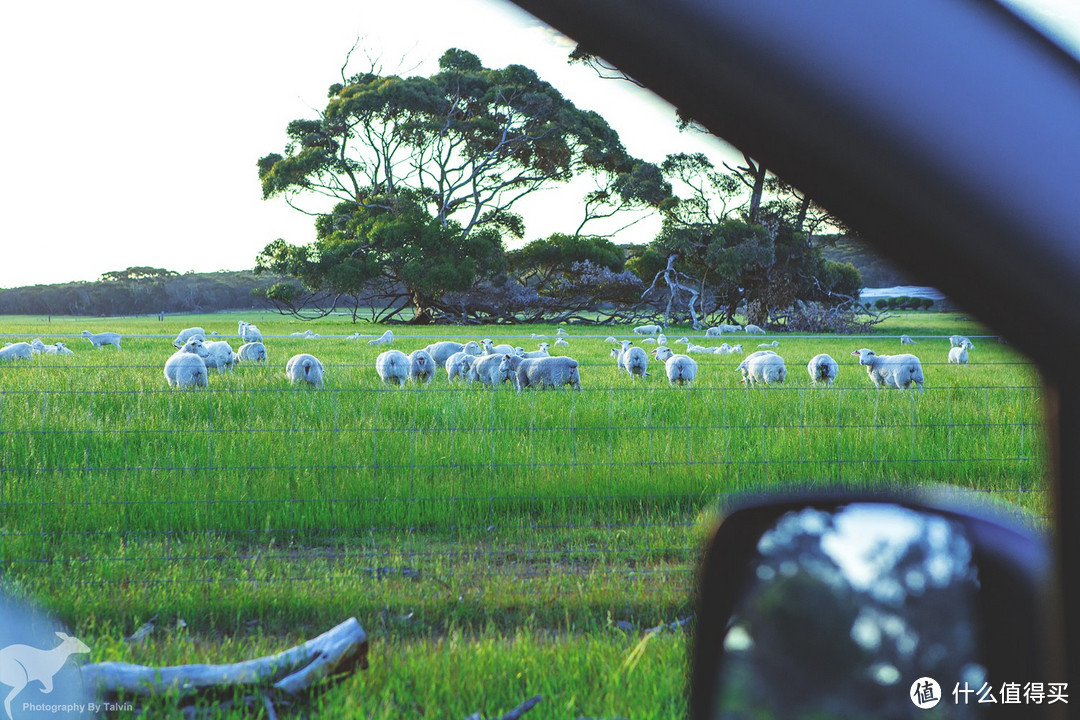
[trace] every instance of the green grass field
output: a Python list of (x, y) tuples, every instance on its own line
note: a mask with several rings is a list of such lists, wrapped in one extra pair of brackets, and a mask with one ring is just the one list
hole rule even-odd
[[(643, 639), (644, 629), (691, 614), (694, 566), (720, 503), (736, 494), (811, 488), (904, 489), (947, 485), (989, 493), (1036, 517), (1045, 515), (1042, 393), (1037, 374), (1025, 359), (955, 314), (902, 313), (876, 328), (877, 337), (777, 337), (789, 372), (784, 386), (747, 389), (738, 383), (740, 356), (698, 355), (698, 381), (691, 389), (670, 388), (658, 363), (644, 384), (617, 372), (604, 336), (629, 336), (629, 328), (570, 327), (570, 348), (557, 348), (581, 362), (582, 392), (525, 392), (446, 383), (445, 373), (428, 387), (397, 390), (381, 386), (373, 366), (380, 348), (342, 337), (357, 331), (375, 336), (384, 330), (335, 319), (312, 323), (251, 314), (102, 319), (0, 317), (0, 341), (63, 340), (77, 353), (0, 364), (0, 552), (7, 586), (50, 609), (93, 649), (90, 658), (162, 664), (233, 661), (281, 649), (355, 615), (372, 637), (372, 668), (313, 696), (302, 709), (327, 717), (463, 717), (478, 710), (493, 716), (540, 692), (546, 699), (529, 718), (683, 716), (688, 636), (669, 632)], [(233, 337), (238, 318), (256, 321), (266, 338), (270, 362), (211, 376), (209, 390), (170, 390), (161, 372), (177, 330), (195, 325)], [(851, 352), (864, 346), (883, 354), (914, 351), (923, 361), (927, 392), (876, 391)], [(395, 347), (406, 352), (439, 339), (495, 339), (533, 349), (532, 332), (555, 336), (554, 326), (445, 327), (395, 328)], [(290, 386), (283, 371), (287, 358), (302, 351), (317, 355), (327, 369), (323, 390)], [(811, 388), (805, 365), (818, 352), (829, 352), (842, 366), (836, 388)], [(971, 335), (976, 346), (966, 367), (947, 366), (948, 334)], [(77, 334), (83, 329), (124, 333), (123, 350), (96, 350)], [(156, 614), (159, 629), (142, 645), (124, 644), (122, 637)], [(275, 337), (311, 328), (323, 338)], [(919, 345), (902, 350), (896, 335), (916, 336)], [(753, 351), (762, 339), (738, 335), (734, 339)], [(690, 331), (670, 329), (670, 340)]]

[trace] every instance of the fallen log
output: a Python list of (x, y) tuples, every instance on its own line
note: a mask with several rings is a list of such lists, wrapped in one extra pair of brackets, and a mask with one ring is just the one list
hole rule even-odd
[(146, 696), (173, 691), (182, 695), (240, 687), (257, 687), (272, 688), (293, 695), (309, 687), (321, 679), (334, 674), (351, 671), (356, 666), (366, 670), (368, 647), (366, 633), (355, 618), (350, 619), (299, 646), (277, 654), (243, 662), (220, 665), (198, 664), (167, 667), (155, 667), (116, 662), (107, 662), (85, 665), (81, 670), (84, 687), (104, 695), (127, 695)]

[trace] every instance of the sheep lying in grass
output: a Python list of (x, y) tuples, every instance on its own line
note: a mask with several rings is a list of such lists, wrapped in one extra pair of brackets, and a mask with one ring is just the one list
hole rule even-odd
[(121, 335), (115, 332), (91, 333), (85, 330), (80, 334), (89, 340), (94, 346), (100, 350), (103, 346), (110, 345), (114, 346), (118, 349), (121, 349)]
[(948, 363), (966, 365), (968, 361), (968, 351), (973, 348), (973, 344), (969, 340), (964, 339), (960, 346), (950, 348), (948, 355)]
[(773, 348), (778, 347), (780, 343), (777, 339), (769, 343), (762, 343), (757, 346), (760, 348)]
[(235, 365), (237, 361), (237, 355), (233, 350), (227, 341), (207, 341), (204, 345), (210, 354), (205, 358), (205, 363), (208, 369), (216, 368), (221, 373), (232, 369)]
[(549, 348), (550, 344), (546, 342), (538, 343), (538, 350), (525, 352), (525, 351), (515, 353), (523, 358), (533, 358), (546, 357), (550, 356)]
[(515, 376), (516, 371), (523, 359), (513, 354), (495, 354), (493, 355), (485, 355), (474, 360), (471, 367), (466, 376), (466, 381), (473, 382), (478, 381), (486, 385), (495, 386), (510, 380)]
[(410, 364), (409, 379), (415, 382), (429, 384), (434, 378), (438, 367), (430, 354), (422, 349), (413, 351), (408, 357)]
[(657, 360), (665, 363), (665, 370), (671, 386), (692, 384), (696, 378), (697, 364), (693, 359), (686, 355), (676, 354), (669, 348), (665, 346), (660, 346), (653, 351), (653, 355)]
[(807, 368), (813, 386), (822, 383), (831, 387), (838, 375), (838, 363), (827, 354), (818, 354), (809, 361)]
[(924, 377), (920, 361), (915, 355), (905, 354), (890, 356), (880, 356), (875, 354), (873, 350), (864, 348), (850, 353), (860, 358), (860, 364), (866, 366), (869, 377), (878, 389), (884, 386), (904, 389), (912, 384), (916, 385), (921, 394), (923, 390)]
[(392, 331), (388, 330), (383, 333), (383, 335), (368, 342), (369, 345), (387, 345), (392, 344), (394, 337)]
[(163, 372), (170, 387), (206, 387), (208, 383), (208, 370), (204, 360), (210, 353), (200, 337), (191, 337), (172, 355), (166, 361)]
[(909, 336), (905, 334), (900, 337), (900, 343), (903, 345), (913, 345), (918, 343), (914, 339)]
[(742, 382), (746, 383), (748, 387), (757, 384), (782, 384), (786, 378), (786, 367), (782, 357), (771, 351), (752, 352), (738, 367), (743, 376)]
[(555, 341), (554, 345), (562, 347), (568, 347), (569, 343), (562, 337), (558, 337)]
[(450, 382), (459, 377), (464, 380), (473, 363), (478, 357), (463, 351), (455, 353), (448, 358), (444, 365), (446, 371)]
[(292, 384), (299, 382), (307, 383), (317, 388), (321, 388), (323, 384), (324, 370), (320, 361), (315, 357), (309, 354), (297, 354), (288, 361), (286, 367), (286, 374)]
[(398, 350), (386, 350), (376, 358), (375, 368), (381, 380), (387, 384), (397, 384), (399, 388), (405, 386), (412, 368), (412, 363), (408, 355)]
[(267, 361), (267, 351), (265, 345), (261, 342), (250, 342), (240, 346), (236, 352), (238, 361), (259, 363)]
[[(483, 346), (484, 354), (489, 355), (493, 355), (508, 354), (512, 355), (516, 354), (514, 347), (508, 344), (503, 344), (495, 345), (491, 339), (486, 338), (481, 341), (481, 345)], [(558, 339), (555, 343), (558, 344)]]
[(58, 342), (52, 345), (45, 344), (40, 338), (35, 338), (29, 342), (33, 353), (37, 354), (56, 355), (74, 355), (73, 351), (67, 348), (63, 342)]
[(174, 347), (179, 348), (183, 347), (188, 340), (193, 338), (197, 338), (203, 341), (206, 341), (206, 333), (204, 329), (200, 327), (191, 327), (180, 331), (173, 342)]
[(517, 389), (519, 393), (526, 387), (538, 387), (542, 389), (547, 387), (560, 388), (570, 384), (575, 390), (580, 392), (581, 387), (577, 361), (568, 356), (527, 359), (522, 359), (516, 369), (516, 379)]
[(263, 339), (261, 332), (256, 325), (243, 321), (239, 321), (238, 326), (238, 335), (244, 344), (261, 343)]
[(33, 352), (33, 348), (28, 342), (19, 342), (18, 343), (10, 344), (0, 349), (0, 360), (31, 359)]

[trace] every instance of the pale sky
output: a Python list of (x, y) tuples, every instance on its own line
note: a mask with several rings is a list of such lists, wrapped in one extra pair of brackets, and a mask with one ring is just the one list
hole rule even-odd
[[(107, 271), (143, 264), (184, 272), (252, 268), (258, 251), (279, 236), (296, 243), (313, 240), (312, 220), (278, 201), (262, 201), (256, 166), (258, 157), (284, 149), (286, 123), (299, 117), (314, 117), (356, 38), (387, 68), (413, 74), (431, 74), (438, 58), (449, 46), (472, 50), (491, 68), (519, 62), (531, 67), (580, 106), (600, 112), (619, 132), (631, 152), (655, 162), (671, 152), (706, 150), (719, 160), (718, 143), (676, 130), (673, 110), (624, 82), (599, 80), (591, 70), (565, 62), (572, 45), (509, 4), (486, 0), (310, 0), (304, 3), (195, 1), (184, 3), (64, 0), (8, 4), (0, 30), (0, 62), (4, 111), (0, 115), (0, 135), (6, 141), (0, 187), (0, 287), (94, 279)], [(549, 193), (527, 210), (527, 240), (574, 228), (578, 217), (574, 197), (558, 200)], [(620, 240), (647, 243), (656, 229), (638, 225)], [(552, 210), (568, 205), (570, 220)], [(359, 56), (355, 71), (368, 64)]]
[[(304, 3), (197, 0), (181, 4), (123, 0), (7, 3), (0, 29), (0, 137), (5, 138), (0, 194), (0, 287), (95, 279), (104, 272), (142, 264), (183, 272), (252, 268), (258, 251), (278, 236), (299, 244), (313, 239), (312, 220), (278, 201), (262, 201), (256, 168), (257, 158), (283, 149), (288, 121), (313, 116), (326, 102), (326, 88), (338, 78), (347, 51), (357, 39), (392, 72), (404, 56), (403, 73), (430, 74), (443, 50), (457, 46), (475, 52), (488, 67), (525, 63), (581, 107), (598, 111), (617, 129), (630, 152), (656, 163), (670, 152), (707, 152), (716, 162), (739, 157), (715, 140), (676, 131), (672, 109), (624, 82), (598, 80), (589, 68), (566, 65), (571, 44), (502, 0), (310, 0)], [(528, 240), (576, 227), (576, 197), (548, 193), (525, 208)], [(1015, 0), (1018, 5), (1038, 5), (1040, 14), (1080, 46), (1080, 3), (1075, 0)], [(655, 231), (656, 223), (636, 226), (616, 239), (625, 242), (648, 242)]]

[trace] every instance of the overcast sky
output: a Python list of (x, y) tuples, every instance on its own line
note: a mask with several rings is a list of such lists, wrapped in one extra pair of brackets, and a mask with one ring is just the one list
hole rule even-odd
[[(313, 239), (312, 221), (278, 201), (262, 201), (255, 163), (260, 156), (283, 150), (285, 125), (294, 118), (313, 117), (326, 101), (326, 88), (338, 78), (345, 55), (356, 39), (390, 71), (403, 62), (410, 74), (429, 74), (447, 47), (471, 49), (490, 68), (518, 62), (532, 67), (579, 106), (600, 112), (617, 129), (630, 152), (654, 162), (675, 151), (706, 151), (717, 161), (736, 156), (716, 142), (675, 130), (673, 110), (626, 83), (600, 80), (587, 68), (566, 65), (570, 43), (504, 2), (493, 0), (310, 0), (304, 3), (193, 0), (186, 3), (64, 0), (6, 4), (0, 31), (0, 62), (4, 111), (0, 115), (0, 136), (5, 139), (0, 195), (0, 287), (94, 279), (106, 271), (144, 264), (178, 271), (252, 268), (257, 252), (276, 237), (303, 243)], [(573, 228), (574, 202), (549, 193), (526, 208), (527, 240)], [(1075, 0), (1016, 0), (1041, 4), (1043, 18), (1080, 35), (1080, 3)], [(640, 225), (626, 232), (621, 241), (648, 242), (656, 226)]]

